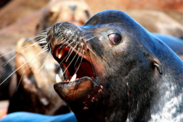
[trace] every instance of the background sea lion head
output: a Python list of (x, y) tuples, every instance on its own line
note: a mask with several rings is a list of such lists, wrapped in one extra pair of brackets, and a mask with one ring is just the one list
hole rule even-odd
[(36, 28), (36, 34), (40, 33), (43, 29), (44, 30), (49, 27), (54, 25), (55, 23), (60, 22), (68, 22), (73, 23), (79, 26), (83, 25), (91, 16), (91, 11), (87, 5), (83, 0), (51, 0), (49, 4), (45, 7), (44, 7), (41, 15), (40, 18), (39, 22)]
[[(159, 86), (163, 81), (164, 75), (170, 75), (172, 72), (164, 73), (163, 67), (164, 67), (170, 63), (163, 60), (166, 58), (170, 58), (176, 62), (173, 66), (168, 67), (165, 69), (170, 69), (179, 68), (178, 64), (183, 63), (174, 52), (160, 40), (153, 36), (129, 16), (121, 11), (115, 10), (109, 10), (103, 11), (95, 15), (90, 19), (81, 28), (71, 23), (58, 23), (49, 30), (47, 41), (52, 52), (53, 57), (55, 58), (65, 72), (63, 81), (54, 85), (55, 90), (60, 96), (70, 107), (79, 121), (87, 120), (85, 121), (102, 121), (106, 120), (111, 121), (126, 121), (127, 117), (132, 120), (137, 121), (145, 120), (146, 121), (150, 119), (151, 108), (153, 103), (158, 95), (159, 91)], [(181, 73), (178, 71), (178, 77), (181, 77)]]
[(58, 95), (55, 92), (52, 86), (56, 82), (55, 77), (55, 75), (61, 73), (58, 66), (59, 66), (55, 60), (49, 55), (49, 53), (44, 50), (34, 41), (30, 39), (26, 38), (27, 39), (23, 38), (18, 41), (18, 42), (16, 46), (15, 65), (16, 70), (17, 81), (11, 82), (12, 86), (10, 89), (11, 97), (8, 109), (8, 113), (10, 113), (18, 111), (22, 111), (33, 112), (50, 115), (60, 114), (69, 112), (69, 108), (66, 105), (64, 101), (60, 99)]

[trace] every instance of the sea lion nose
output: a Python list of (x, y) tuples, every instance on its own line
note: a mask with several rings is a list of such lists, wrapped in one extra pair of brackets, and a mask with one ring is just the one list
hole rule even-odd
[(60, 27), (62, 24), (63, 23), (56, 23), (53, 27), (53, 32), (54, 36), (58, 36), (58, 35), (60, 32), (59, 33)]
[(51, 28), (47, 34), (47, 42), (50, 42), (49, 47), (55, 49), (53, 48), (57, 45), (65, 44), (63, 45), (75, 46), (76, 44), (78, 48), (79, 47), (79, 43), (81, 43), (82, 46), (84, 44), (80, 42), (84, 42), (83, 41), (84, 33), (82, 29), (78, 26), (75, 25), (71, 23), (65, 22), (61, 22), (63, 23), (58, 23), (56, 24)]
[(81, 30), (80, 27), (77, 26), (71, 23), (65, 22), (61, 22), (63, 23), (56, 23), (53, 27), (53, 32), (55, 37), (62, 36), (63, 37), (67, 37), (76, 35), (80, 34)]

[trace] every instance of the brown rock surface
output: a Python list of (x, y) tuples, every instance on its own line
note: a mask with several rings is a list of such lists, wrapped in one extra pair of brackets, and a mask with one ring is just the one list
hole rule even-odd
[(6, 5), (2, 8), (0, 10), (0, 28), (2, 28), (11, 24), (15, 22), (19, 21), (24, 18), (29, 14), (30, 14), (35, 11), (40, 9), (41, 8), (45, 5), (46, 5), (49, 0), (37, 0), (39, 1), (31, 0), (13, 0), (11, 1)]
[(13, 50), (11, 49), (15, 48), (16, 43), (20, 38), (27, 37), (33, 37), (34, 35), (34, 33), (37, 22), (40, 12), (41, 11), (36, 11), (38, 12), (35, 12), (31, 14), (24, 19), (12, 25), (7, 27), (0, 30), (0, 40), (1, 44), (0, 47), (1, 51), (0, 49), (0, 54), (1, 54), (8, 53), (6, 52)]
[[(120, 10), (135, 9), (149, 9), (154, 10), (173, 11), (182, 12), (183, 14), (183, 0), (161, 0), (163, 1), (157, 0), (114, 0), (116, 1), (110, 0), (100, 0), (102, 1), (94, 0), (85, 0), (93, 12), (94, 14), (100, 11), (108, 9), (116, 9)], [(0, 10), (0, 28), (2, 28), (13, 23), (22, 19), (34, 11), (39, 9), (48, 3), (49, 0), (42, 0), (38, 1), (32, 0), (27, 1), (23, 0), (12, 0), (6, 5), (2, 8)]]
[(150, 32), (159, 33), (167, 35), (171, 35), (177, 37), (179, 37), (183, 35), (183, 13), (177, 12), (167, 12), (152, 10), (126, 10), (125, 12), (129, 15), (139, 23)]
[(110, 9), (126, 10), (129, 9), (148, 9), (155, 10), (172, 11), (183, 12), (183, 0), (114, 0), (100, 0), (102, 1), (96, 0), (85, 0), (88, 4), (93, 12), (94, 13), (96, 13), (103, 10)]

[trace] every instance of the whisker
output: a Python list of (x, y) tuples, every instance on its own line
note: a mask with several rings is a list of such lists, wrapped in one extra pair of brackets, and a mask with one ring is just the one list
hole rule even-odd
[[(29, 50), (29, 51), (25, 49), (31, 48), (28, 46), (27, 48), (22, 50), (18, 53), (16, 54), (11, 58), (7, 61), (1, 64), (0, 65), (0, 66), (4, 65), (5, 66), (18, 55), (21, 55), (19, 54), (26, 50), (26, 52), (32, 51), (32, 49)], [(38, 49), (39, 47), (35, 48), (33, 49)], [(34, 46), (33, 44), (32, 46)]]
[[(75, 66), (78, 61), (80, 57), (78, 54), (78, 58), (77, 58), (75, 63), (74, 66)], [(79, 53), (81, 48), (79, 48), (77, 52)]]
[[(57, 38), (58, 39), (59, 39), (63, 33), (62, 32), (61, 30)], [(69, 35), (71, 36), (67, 39), (68, 41), (72, 39), (73, 37), (73, 35)], [(78, 28), (72, 33), (74, 33), (80, 28)], [(75, 41), (71, 41), (73, 42), (69, 44), (71, 44)], [(65, 27), (62, 28), (67, 29)], [(59, 25), (60, 26), (63, 24)], [(59, 31), (59, 30), (58, 29), (58, 31)], [(62, 40), (63, 40), (63, 39), (62, 38)]]
[(84, 49), (82, 55), (80, 62), (80, 63), (76, 70), (74, 74), (76, 74), (79, 69), (80, 66), (83, 59), (84, 51)]
[[(16, 51), (16, 49), (14, 49), (10, 51), (1, 55), (0, 56), (1, 57), (2, 57), (12, 52)], [(27, 46), (24, 50), (30, 46), (30, 47), (36, 45), (34, 44)], [(27, 43), (26, 41), (23, 45), (26, 43)], [(31, 40), (30, 38), (29, 40)], [(22, 51), (23, 51), (23, 50), (22, 49)]]
[(55, 39), (58, 39), (62, 37), (60, 36), (64, 34), (61, 32), (57, 35), (59, 36)]
[(70, 47), (73, 42), (74, 44), (74, 41), (70, 42), (66, 47), (67, 49), (68, 45)]
[[(69, 43), (66, 43), (70, 40), (64, 41), (67, 40), (62, 38), (61, 40), (63, 40), (59, 43), (61, 43), (60, 48), (65, 45)], [(57, 43), (58, 41), (59, 40), (61, 39), (57, 39)], [(52, 44), (51, 42), (51, 46), (54, 46)]]
[[(25, 48), (20, 51), (20, 52), (15, 55), (10, 59), (6, 62), (2, 64), (6, 65), (18, 55), (24, 51), (35, 45), (38, 44), (45, 42), (47, 42), (43, 40), (46, 40), (47, 35), (47, 31), (43, 33), (42, 33), (28, 40), (28, 41), (31, 40), (30, 41), (36, 38), (38, 39), (41, 38), (41, 40), (37, 41), (34, 43), (28, 46), (24, 46)], [(3, 80), (4, 81), (0, 83), (1, 86), (9, 77), (10, 77), (18, 70), (27, 63), (32, 60), (33, 60), (33, 58), (34, 58), (48, 50), (48, 47), (47, 50), (45, 46), (44, 49), (42, 51), (32, 58), (21, 65), (21, 66), (12, 72), (7, 78)], [(18, 49), (13, 49), (15, 50), (12, 50), (2, 55), (0, 55), (0, 57), (4, 56), (8, 54), (17, 50)], [(26, 41), (23, 43), (23, 45), (28, 42)]]
[(42, 45), (44, 46), (43, 50), (46, 49), (47, 49), (49, 50), (48, 46), (51, 42), (46, 43), (48, 44)]
[[(91, 51), (96, 57), (96, 58), (101, 59), (99, 57), (91, 48), (87, 46), (87, 50), (88, 48), (90, 52)], [(98, 36), (96, 35), (90, 38), (85, 40), (86, 41), (85, 46), (87, 42), (88, 41)], [(83, 36), (83, 38), (84, 38), (84, 37)], [(102, 60), (100, 60), (100, 61), (101, 61)]]
[(37, 72), (38, 74), (40, 71), (44, 66), (48, 60), (48, 59), (50, 56), (50, 54), (48, 53), (46, 58), (42, 66), (41, 67)]
[(41, 46), (43, 45), (43, 46), (47, 44), (48, 43), (45, 38), (41, 39), (40, 41), (36, 41), (37, 44)]
[(79, 41), (74, 47), (73, 49), (72, 47), (72, 50), (66, 60), (66, 62), (67, 62), (72, 53), (75, 49), (79, 43)]
[[(65, 59), (71, 54), (69, 53), (64, 57), (64, 59), (58, 64), (62, 64)], [(64, 41), (62, 45), (61, 44), (60, 48), (64, 46), (67, 41), (66, 42)], [(68, 52), (70, 52), (70, 50), (73, 48), (71, 47)], [(68, 39), (68, 41), (69, 41), (69, 40)], [(51, 42), (51, 44), (52, 44), (52, 43)]]
[(62, 41), (62, 45), (59, 47), (62, 47), (67, 44), (69, 43), (66, 43), (70, 41), (68, 40), (66, 41)]
[[(68, 57), (69, 53), (68, 53), (64, 58), (59, 64), (62, 64), (64, 60)], [(71, 48), (70, 47), (69, 51), (70, 53)]]
[[(28, 38), (28, 41), (35, 40), (36, 42), (40, 42), (38, 41), (36, 41), (44, 38), (46, 39), (47, 35), (47, 32), (43, 32), (45, 33), (41, 33), (32, 38)], [(27, 41), (26, 41), (22, 44), (24, 45)]]
[(1, 86), (9, 77), (10, 77), (18, 70), (27, 63), (32, 60), (36, 57), (42, 53), (44, 52), (40, 51), (40, 53), (39, 53), (35, 56), (21, 65), (20, 67), (15, 70), (4, 80), (0, 83)]
[(88, 41), (96, 37), (97, 35), (90, 38), (85, 40), (86, 41)]
[[(21, 76), (21, 77), (18, 83), (16, 91), (17, 91), (21, 81), (26, 71), (32, 67), (32, 65), (33, 65), (37, 62), (39, 62), (37, 60), (31, 64), (28, 68), (26, 68)], [(44, 58), (46, 56), (42, 56), (40, 59)], [(27, 63), (28, 63), (28, 62), (27, 61)], [(37, 71), (37, 73), (38, 73), (38, 72)]]
[(43, 44), (47, 43), (46, 38), (43, 38), (39, 39), (40, 40), (35, 42), (38, 44)]
[(15, 49), (13, 50), (12, 50), (8, 52), (1, 55), (0, 56), (1, 57), (5, 56), (6, 55), (15, 51), (17, 50)]
[(97, 57), (98, 57), (96, 53), (92, 51), (92, 48), (91, 50), (88, 46), (87, 49), (88, 49)]
[[(18, 55), (24, 51), (32, 47), (33, 46), (37, 45), (39, 43), (35, 42), (34, 43), (28, 46), (24, 46), (25, 48), (20, 51), (20, 52), (16, 54), (11, 58), (7, 61), (2, 64), (0, 64), (5, 66)], [(14, 51), (17, 49), (13, 50)], [(5, 55), (4, 53), (3, 56)], [(12, 52), (11, 50), (10, 52)], [(27, 41), (26, 42), (27, 44)], [(47, 46), (47, 45), (46, 44), (46, 46)], [(42, 47), (42, 46), (41, 45), (41, 47)]]
[(78, 53), (76, 53), (71, 61), (64, 71), (63, 74), (64, 74), (71, 64), (75, 58), (77, 54)]

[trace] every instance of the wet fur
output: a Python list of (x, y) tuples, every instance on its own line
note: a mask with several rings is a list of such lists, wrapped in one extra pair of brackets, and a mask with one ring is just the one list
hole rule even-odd
[[(183, 65), (182, 60), (166, 45), (147, 31), (126, 14), (119, 11), (111, 10), (101, 12), (94, 16), (82, 27), (77, 27), (68, 23), (61, 23), (54, 26), (49, 33), (51, 35), (46, 40), (51, 43), (52, 54), (59, 63), (60, 61), (55, 55), (54, 51), (56, 46), (66, 43), (73, 43), (70, 47), (74, 47), (76, 43), (71, 41), (79, 37), (83, 38), (83, 40), (77, 40), (81, 45), (82, 41), (85, 44), (83, 50), (89, 55), (97, 77), (92, 81), (98, 85), (91, 85), (92, 91), (85, 91), (81, 98), (77, 90), (75, 91), (74, 99), (70, 99), (71, 95), (61, 90), (64, 89), (69, 89), (67, 85), (63, 83), (57, 84), (55, 85), (55, 89), (62, 99), (64, 99), (71, 108), (79, 121), (128, 121), (132, 122), (147, 121), (181, 121), (182, 110), (180, 111), (182, 100), (182, 91), (183, 84), (182, 77), (183, 70), (179, 67)], [(165, 104), (176, 97), (178, 102), (173, 106), (178, 106), (177, 111), (173, 112), (168, 118), (161, 111), (166, 108)], [(107, 35), (113, 33), (117, 33), (122, 35), (122, 43), (118, 46), (110, 46)], [(82, 88), (79, 83), (70, 83), (71, 87), (77, 86)], [(92, 102), (88, 95), (93, 94), (89, 96), (99, 100), (98, 101)], [(100, 93), (94, 92), (100, 89), (100, 85), (102, 85), (103, 89)], [(174, 93), (171, 95), (166, 95), (167, 91)], [(80, 103), (82, 98), (84, 103)], [(84, 57), (85, 55), (77, 54)], [(73, 50), (76, 51), (79, 47)], [(89, 57), (85, 56), (86, 60)], [(86, 106), (88, 109), (84, 109)], [(173, 109), (173, 107), (168, 109)]]

